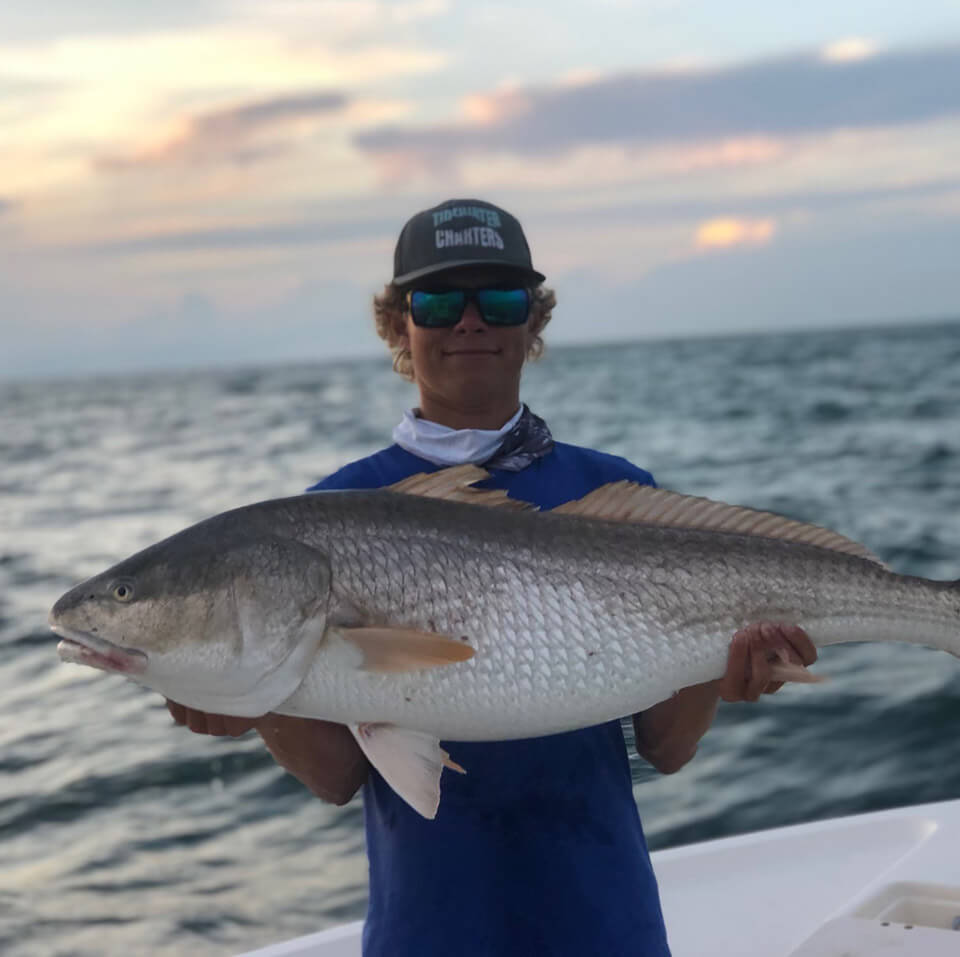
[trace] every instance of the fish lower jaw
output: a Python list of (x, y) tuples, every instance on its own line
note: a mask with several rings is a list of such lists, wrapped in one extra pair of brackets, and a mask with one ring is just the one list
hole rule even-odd
[(141, 652), (122, 648), (106, 640), (89, 634), (53, 625), (52, 630), (62, 638), (57, 647), (59, 657), (64, 662), (81, 664), (108, 672), (130, 675), (138, 675), (143, 673), (147, 666), (147, 656)]

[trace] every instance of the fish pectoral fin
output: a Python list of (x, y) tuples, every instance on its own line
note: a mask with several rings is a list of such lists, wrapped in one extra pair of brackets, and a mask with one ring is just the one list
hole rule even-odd
[(488, 472), (476, 465), (466, 464), (443, 469), (432, 473), (417, 473), (386, 487), (391, 491), (403, 494), (461, 502), (489, 507), (510, 508), (520, 510), (536, 510), (537, 506), (509, 497), (505, 491), (497, 489), (477, 489), (472, 487), (475, 483), (490, 477)]
[(465, 640), (460, 641), (448, 636), (418, 629), (386, 626), (342, 627), (336, 628), (339, 636), (362, 652), (363, 658), (360, 667), (364, 670), (385, 673), (400, 673), (449, 665), (468, 660), (474, 656), (474, 650)]
[(439, 740), (429, 733), (410, 730), (387, 723), (362, 723), (349, 726), (351, 731), (368, 760), (397, 794), (422, 816), (429, 819), (435, 818), (440, 801), (440, 781), (443, 769), (447, 767), (460, 773), (466, 773), (463, 768), (451, 760), (447, 752), (440, 747)]
[(802, 683), (819, 683), (828, 680), (826, 677), (812, 673), (806, 666), (800, 663), (790, 661), (784, 649), (778, 649), (777, 654), (778, 660), (771, 663), (771, 677), (774, 681)]

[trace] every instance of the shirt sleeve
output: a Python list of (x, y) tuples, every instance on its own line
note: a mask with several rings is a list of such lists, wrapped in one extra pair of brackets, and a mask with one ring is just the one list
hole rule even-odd
[(657, 487), (657, 483), (650, 472), (639, 467), (622, 457), (610, 455), (604, 455), (604, 474), (602, 483), (624, 480), (628, 480), (643, 485)]
[(377, 468), (373, 456), (355, 461), (344, 466), (308, 488), (307, 492), (333, 490), (370, 489), (381, 487), (386, 484), (390, 484), (391, 478), (383, 473), (383, 469)]
[(308, 488), (307, 492), (330, 490), (375, 489), (390, 485), (418, 471), (432, 471), (437, 468), (394, 445), (377, 453), (347, 464)]

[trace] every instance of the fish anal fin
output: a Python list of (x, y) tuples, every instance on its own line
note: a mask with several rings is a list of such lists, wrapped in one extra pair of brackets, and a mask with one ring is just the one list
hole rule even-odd
[(624, 480), (601, 486), (580, 499), (565, 503), (553, 509), (551, 514), (565, 514), (616, 522), (646, 524), (661, 527), (732, 533), (806, 544), (866, 559), (885, 567), (884, 563), (861, 544), (823, 527), (790, 519), (774, 513), (715, 501), (704, 497), (692, 496)]
[(448, 767), (460, 773), (466, 773), (439, 744), (439, 740), (429, 733), (410, 730), (386, 723), (373, 722), (351, 725), (350, 729), (364, 754), (392, 789), (417, 812), (427, 819), (435, 819), (440, 799), (440, 782), (443, 768)]
[(336, 630), (339, 637), (361, 651), (364, 656), (360, 667), (365, 670), (382, 673), (400, 673), (450, 665), (468, 660), (474, 656), (474, 649), (465, 641), (461, 641), (445, 635), (410, 628), (382, 626), (346, 627), (340, 626)]
[(536, 510), (536, 506), (509, 497), (505, 491), (498, 489), (475, 489), (472, 485), (489, 477), (489, 473), (476, 465), (467, 464), (443, 469), (432, 473), (418, 473), (386, 487), (390, 491), (410, 495), (461, 502), (489, 507), (509, 508), (519, 510)]

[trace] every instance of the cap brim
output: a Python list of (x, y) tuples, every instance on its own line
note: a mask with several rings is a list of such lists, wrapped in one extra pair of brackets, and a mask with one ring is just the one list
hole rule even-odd
[(474, 259), (451, 261), (435, 264), (394, 277), (392, 281), (394, 285), (402, 287), (427, 276), (435, 276), (448, 272), (467, 267), (490, 267), (526, 278), (535, 280), (539, 284), (547, 278), (540, 272), (496, 259)]

